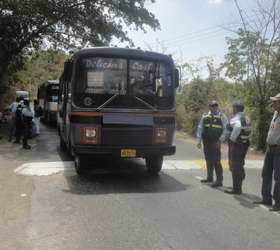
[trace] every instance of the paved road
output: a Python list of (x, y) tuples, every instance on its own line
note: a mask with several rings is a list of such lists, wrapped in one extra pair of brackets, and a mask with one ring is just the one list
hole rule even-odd
[[(173, 141), (177, 146), (177, 156), (166, 157), (163, 169), (158, 176), (151, 176), (146, 170), (144, 163), (141, 159), (131, 160), (97, 160), (92, 166), (89, 175), (82, 177), (77, 176), (74, 170), (72, 158), (69, 154), (59, 152), (59, 138), (56, 134), (55, 129), (42, 125), (42, 134), (37, 138), (31, 140), (32, 150), (27, 152), (16, 145), (7, 144), (2, 149), (6, 156), (1, 159), (0, 167), (5, 163), (10, 162), (16, 176), (20, 176), (32, 181), (33, 186), (30, 195), (22, 190), (21, 195), (27, 194), (28, 202), (28, 214), (26, 220), (20, 220), (21, 228), (16, 231), (20, 240), (8, 243), (7, 237), (1, 237), (11, 249), (36, 249), (171, 249), (213, 249), (217, 250), (264, 249), (279, 249), (280, 241), (278, 234), (280, 222), (280, 214), (276, 212), (269, 212), (266, 206), (253, 206), (252, 201), (260, 197), (261, 176), (260, 161), (247, 161), (247, 174), (243, 189), (244, 193), (240, 196), (227, 195), (223, 191), (225, 187), (214, 189), (207, 185), (202, 185), (199, 180), (206, 176), (206, 170), (203, 166), (203, 157), (202, 150), (198, 150), (195, 145), (178, 140)], [(231, 176), (225, 165), (224, 174), (224, 186), (231, 186)], [(0, 234), (6, 233), (4, 227)]]

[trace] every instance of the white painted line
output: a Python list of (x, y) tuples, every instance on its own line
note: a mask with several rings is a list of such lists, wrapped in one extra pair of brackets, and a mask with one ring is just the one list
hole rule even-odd
[[(38, 162), (26, 163), (14, 170), (14, 172), (22, 175), (37, 176), (44, 176), (53, 174), (65, 171), (75, 170), (74, 166), (74, 162), (69, 161), (67, 162)], [(183, 170), (200, 169), (203, 167), (198, 164), (190, 161), (182, 160), (184, 161), (174, 160), (164, 160), (163, 163), (162, 170)], [(262, 168), (263, 161), (256, 161), (250, 160), (246, 162), (246, 168)], [(135, 159), (135, 162), (140, 165), (145, 164), (143, 160), (137, 161), (139, 159)]]
[(39, 162), (27, 163), (22, 165), (16, 169), (15, 168), (14, 172), (22, 175), (37, 176), (44, 176), (49, 175), (63, 171), (72, 170), (74, 170), (74, 162), (70, 161), (72, 162)]
[(246, 158), (245, 162), (245, 166), (248, 168), (253, 169), (262, 169), (263, 167), (263, 165), (264, 161), (256, 160), (247, 160)]
[(177, 169), (184, 170), (197, 169), (201, 169), (202, 167), (197, 164), (190, 161), (186, 161), (170, 160), (165, 160), (163, 163), (162, 169)]

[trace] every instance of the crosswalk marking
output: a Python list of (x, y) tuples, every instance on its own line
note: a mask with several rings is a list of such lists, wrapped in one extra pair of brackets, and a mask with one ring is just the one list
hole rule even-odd
[[(75, 170), (74, 166), (74, 162), (69, 161), (67, 162), (38, 162), (26, 163), (15, 169), (14, 172), (22, 175), (39, 176), (44, 176), (53, 174), (58, 173), (64, 171), (71, 171)], [(183, 170), (200, 169), (206, 167), (206, 162), (203, 160), (195, 160), (189, 161), (185, 160), (179, 161), (181, 160), (164, 160), (162, 170)], [(263, 164), (263, 161), (253, 160), (246, 160), (246, 168), (262, 168)], [(134, 159), (134, 164), (141, 166), (145, 166), (145, 161), (141, 159)], [(228, 168), (228, 163), (226, 160), (222, 160), (223, 168)]]

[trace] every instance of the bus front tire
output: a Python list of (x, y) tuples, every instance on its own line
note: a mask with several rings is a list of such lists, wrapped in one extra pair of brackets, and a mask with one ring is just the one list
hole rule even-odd
[(161, 171), (163, 160), (163, 156), (159, 155), (160, 156), (147, 156), (145, 160), (146, 160), (146, 165), (149, 172), (153, 174), (156, 174)]
[(77, 174), (81, 176), (82, 175), (86, 175), (87, 173), (87, 168), (86, 161), (83, 157), (79, 156), (75, 156), (75, 169)]

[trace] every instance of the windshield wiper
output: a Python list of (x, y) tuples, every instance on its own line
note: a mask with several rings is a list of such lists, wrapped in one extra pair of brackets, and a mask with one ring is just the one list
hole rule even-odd
[(146, 106), (153, 110), (154, 111), (158, 112), (158, 110), (152, 106), (141, 99), (136, 96), (133, 95), (132, 97), (136, 99)]
[(115, 99), (119, 94), (120, 93), (117, 93), (109, 99), (101, 105), (98, 107), (97, 106), (97, 110), (99, 110), (106, 106), (107, 105)]

